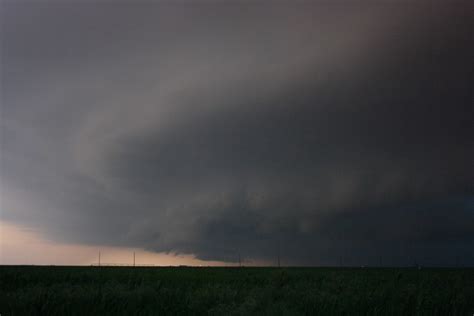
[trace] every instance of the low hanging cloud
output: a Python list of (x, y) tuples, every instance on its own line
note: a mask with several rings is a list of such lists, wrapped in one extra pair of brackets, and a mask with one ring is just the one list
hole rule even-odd
[(153, 251), (194, 254), (198, 259), (236, 261), (238, 253), (252, 260), (272, 261), (281, 252), (288, 264), (367, 264), (386, 260), (386, 264), (404, 264), (419, 260), (428, 264), (451, 264), (461, 255), (466, 265), (474, 261), (468, 254), (474, 243), (473, 93), (472, 88), (472, 4), (415, 1), (411, 6), (394, 3), (348, 5), (336, 4), (260, 5), (236, 4), (231, 8), (215, 4), (178, 5), (46, 4), (6, 4), (2, 14), (4, 46), (2, 126), (2, 219), (30, 225), (51, 239), (97, 245), (139, 247)]

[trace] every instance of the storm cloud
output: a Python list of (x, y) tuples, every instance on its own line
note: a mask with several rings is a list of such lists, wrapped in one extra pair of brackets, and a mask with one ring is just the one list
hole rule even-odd
[(235, 262), (239, 253), (246, 259), (273, 262), (279, 252), (286, 264), (414, 264), (474, 264), (474, 123), (473, 5), (468, 2), (382, 2), (270, 4), (266, 2), (222, 4), (212, 2), (134, 4), (70, 2), (18, 3), (2, 2), (1, 206), (1, 218), (33, 227), (50, 239), (92, 245), (132, 246), (160, 252), (195, 254), (199, 259)]

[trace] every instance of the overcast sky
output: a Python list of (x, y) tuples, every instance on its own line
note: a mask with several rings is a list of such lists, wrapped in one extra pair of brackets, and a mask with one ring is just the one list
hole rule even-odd
[[(249, 261), (273, 263), (279, 252), (285, 264), (306, 265), (334, 264), (361, 265), (377, 264), (474, 265), (474, 245), (474, 5), (472, 1), (365, 1), (259, 2), (181, 1), (120, 1), (1, 1), (1, 181), (0, 220), (11, 228), (26, 227), (39, 238), (69, 247), (110, 247), (187, 256), (200, 260), (235, 263), (239, 253)], [(25, 255), (27, 242), (18, 241), (14, 251), (9, 248), (8, 256)], [(17, 237), (5, 229), (2, 242)], [(5, 254), (1, 262), (12, 262)]]

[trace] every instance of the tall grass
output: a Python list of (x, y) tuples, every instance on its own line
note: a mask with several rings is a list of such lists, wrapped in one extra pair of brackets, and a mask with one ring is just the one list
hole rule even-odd
[(354, 268), (168, 268), (142, 267), (26, 267), (2, 266), (0, 270), (0, 312), (1, 316), (18, 315), (470, 315), (474, 314), (474, 269), (436, 269)]

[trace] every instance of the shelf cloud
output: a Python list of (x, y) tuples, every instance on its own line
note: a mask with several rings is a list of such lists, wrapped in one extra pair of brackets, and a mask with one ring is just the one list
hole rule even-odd
[(287, 264), (373, 264), (384, 260), (384, 264), (474, 264), (474, 202), (473, 45), (472, 36), (474, 6), (468, 2), (386, 2), (270, 4), (266, 2), (222, 4), (209, 2), (133, 4), (73, 2), (17, 3), (2, 2), (1, 199), (1, 219), (33, 227), (49, 239), (82, 244), (142, 248), (150, 251), (189, 254), (199, 259), (236, 262), (238, 253), (249, 259), (272, 262), (279, 252)]

